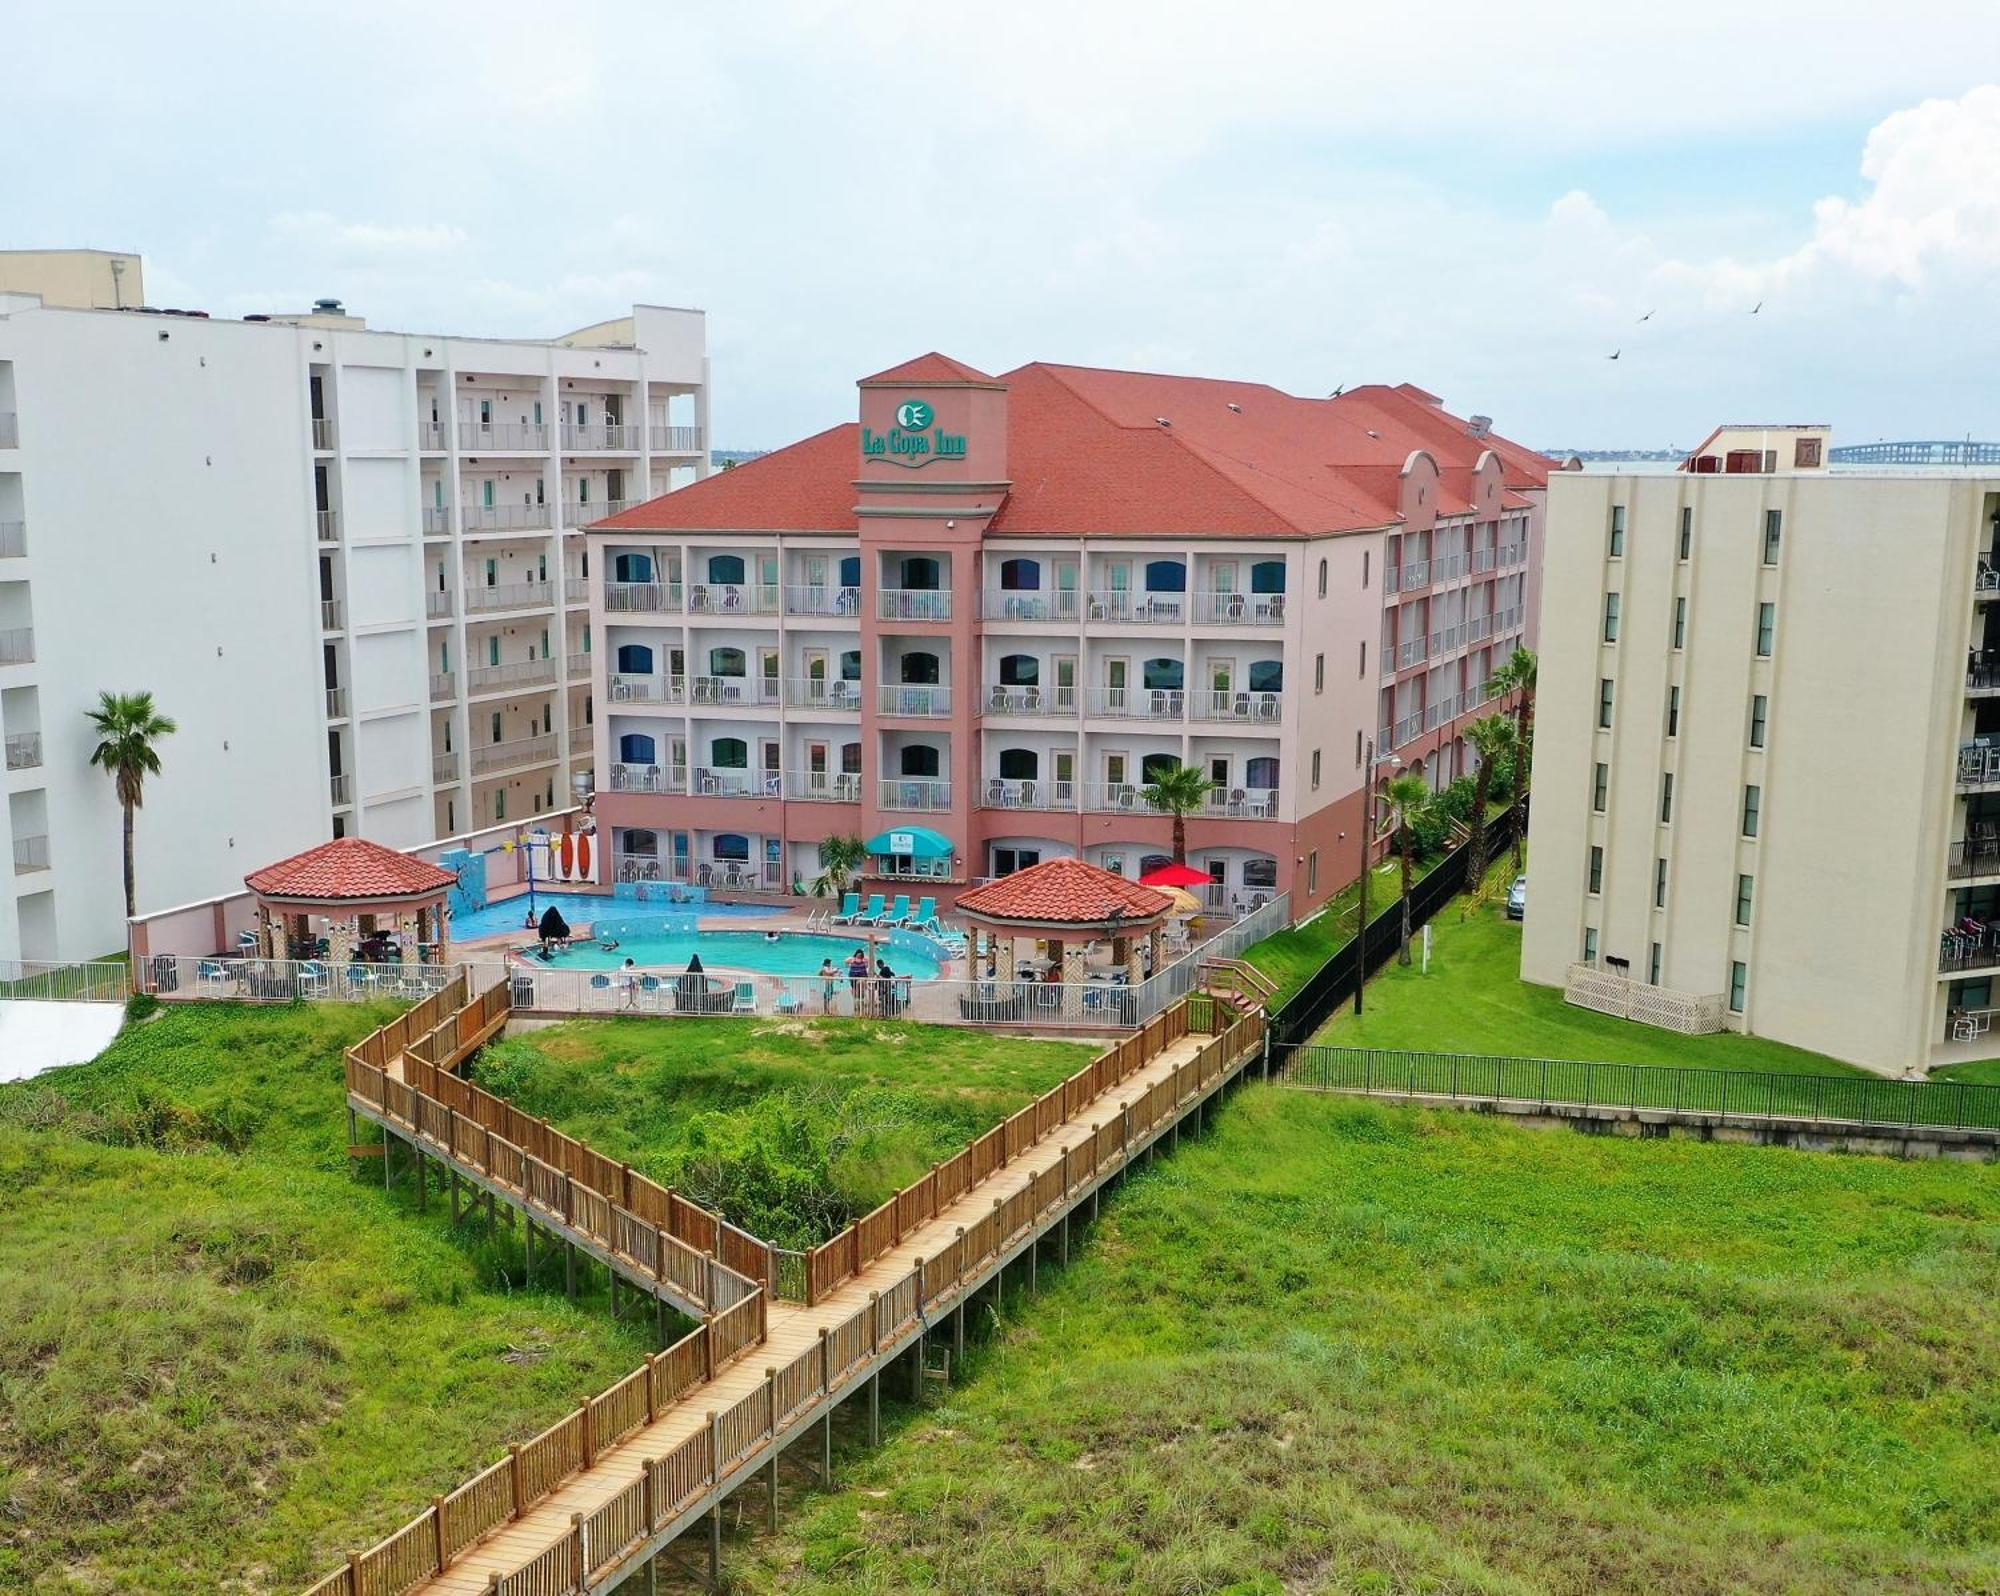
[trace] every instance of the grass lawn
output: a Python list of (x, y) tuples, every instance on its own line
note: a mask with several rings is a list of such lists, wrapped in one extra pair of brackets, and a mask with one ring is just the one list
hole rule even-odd
[(1039, 1299), (1009, 1291), (1006, 1322), (953, 1390), (903, 1418), (884, 1448), (837, 1459), (837, 1491), (805, 1497), (776, 1540), (746, 1539), (724, 1561), (744, 1591), (822, 1596), (909, 1591), (1115, 1596), (1137, 1591), (1305, 1596), (1314, 1592), (1825, 1593), (2000, 1589), (2000, 1477), (1991, 1466), (2000, 1394), (2000, 1184), (1978, 1165), (1877, 1160), (1715, 1144), (1597, 1139), (1253, 1085), (1231, 1100), (1210, 1132), (1118, 1191), (1068, 1271), (1045, 1270)]
[[(1329, 958), (1354, 937), (1358, 921), (1359, 883), (1352, 883), (1331, 899), (1323, 912), (1304, 925), (1291, 927), (1255, 943), (1242, 956), (1278, 984), (1270, 1003), (1272, 1008), (1282, 1007)], [(1371, 916), (1398, 899), (1400, 866), (1392, 859), (1374, 870), (1370, 887)]]
[(1942, 1067), (1931, 1072), (1932, 1080), (1945, 1080), (1988, 1085), (2000, 1085), (2000, 1059), (1974, 1061)]
[(340, 1049), (393, 1010), (174, 1004), (125, 1032), (98, 1060), (0, 1089), (0, 1504), (0, 1590), (45, 1592), (294, 1592), (355, 1548), (400, 1525), (420, 1504), (634, 1366), (649, 1346), (641, 1330), (615, 1326), (601, 1306), (525, 1286), (514, 1235), (451, 1234), (440, 1201), (420, 1220), (407, 1181), (385, 1196), (377, 1161), (349, 1172)]
[(507, 1040), (483, 1053), (475, 1068), (480, 1083), (660, 1181), (684, 1191), (757, 1234), (787, 1247), (813, 1246), (1087, 1062), (1101, 1049), (1095, 1044), (1043, 1042), (961, 1028), (842, 1020), (756, 1024), (733, 1019), (656, 1021), (612, 1019), (570, 1022)]

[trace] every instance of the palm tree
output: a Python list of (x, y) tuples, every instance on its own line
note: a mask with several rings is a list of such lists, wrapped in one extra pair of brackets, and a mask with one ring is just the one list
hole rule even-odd
[(1212, 783), (1196, 766), (1177, 764), (1155, 775), (1142, 790), (1149, 807), (1172, 816), (1172, 859), (1175, 864), (1186, 864), (1186, 817), (1201, 810), (1205, 806)]
[(112, 777), (123, 814), (123, 879), (127, 918), (136, 915), (134, 844), (134, 817), (142, 804), (145, 777), (161, 772), (157, 742), (178, 730), (175, 722), (157, 712), (151, 692), (117, 694), (101, 690), (99, 707), (85, 712), (100, 737), (89, 761)]
[(1493, 714), (1475, 721), (1467, 729), (1467, 736), (1478, 753), (1479, 760), (1472, 811), (1468, 820), (1467, 887), (1476, 895), (1483, 881), (1486, 858), (1486, 819), (1492, 775), (1498, 761), (1508, 756), (1516, 744), (1517, 736), (1514, 724), (1502, 714)]
[(1397, 829), (1401, 871), (1401, 924), (1398, 963), (1405, 966), (1411, 963), (1410, 947), (1411, 921), (1410, 895), (1413, 872), (1416, 824), (1428, 813), (1434, 802), (1434, 796), (1424, 776), (1412, 773), (1399, 776), (1388, 783), (1383, 796), (1389, 808), (1392, 828)]
[[(1489, 696), (1499, 697), (1512, 693), (1517, 695), (1514, 710), (1516, 738), (1513, 754), (1513, 791), (1516, 804), (1526, 795), (1532, 729), (1533, 701), (1536, 688), (1538, 661), (1536, 654), (1525, 647), (1517, 647), (1511, 657), (1488, 679)], [(1524, 864), (1525, 828), (1517, 823), (1514, 828), (1513, 854), (1515, 867), (1518, 871)]]
[(850, 881), (864, 866), (867, 856), (864, 841), (856, 836), (833, 835), (821, 840), (817, 851), (821, 872), (813, 883), (812, 892), (816, 896), (838, 895), (845, 891)]

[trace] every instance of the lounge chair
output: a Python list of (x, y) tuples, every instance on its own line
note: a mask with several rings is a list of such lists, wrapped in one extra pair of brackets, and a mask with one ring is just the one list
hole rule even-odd
[(851, 924), (875, 926), (881, 924), (886, 911), (885, 894), (877, 893), (872, 895), (866, 907), (855, 915)]
[(732, 1011), (739, 1014), (754, 1013), (756, 1009), (755, 988), (754, 982), (745, 980), (735, 983)]
[(648, 974), (640, 976), (639, 987), (642, 1001), (657, 1005), (661, 1000), (660, 995), (662, 983), (658, 976)]
[(911, 917), (911, 904), (907, 894), (898, 894), (892, 907), (880, 923), (896, 926), (903, 926)]
[(300, 996), (315, 995), (324, 995), (330, 990), (330, 975), (324, 964), (316, 960), (308, 960), (301, 964), (296, 974), (297, 988)]
[(801, 1010), (802, 1002), (796, 991), (789, 986), (781, 990), (774, 1002), (774, 1013), (784, 1016), (796, 1015)]
[(611, 977), (603, 973), (597, 973), (589, 977), (588, 985), (592, 991), (608, 991), (612, 985)]
[(197, 965), (197, 990), (219, 992), (227, 991), (232, 983), (232, 974), (229, 967), (219, 960), (203, 959)]
[(839, 912), (832, 917), (832, 923), (838, 925), (851, 924), (855, 922), (860, 908), (860, 892), (851, 891), (844, 894)]
[(923, 930), (935, 933), (941, 929), (938, 922), (935, 896), (924, 896), (920, 901), (915, 912), (907, 922), (912, 929)]

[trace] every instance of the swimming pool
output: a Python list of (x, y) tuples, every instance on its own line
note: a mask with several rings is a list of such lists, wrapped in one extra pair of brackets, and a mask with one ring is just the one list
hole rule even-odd
[[(619, 969), (629, 957), (639, 967), (680, 972), (698, 952), (705, 967), (788, 976), (817, 975), (822, 962), (831, 957), (845, 979), (844, 962), (856, 946), (866, 945), (854, 939), (808, 933), (780, 933), (774, 942), (758, 931), (705, 931), (630, 938), (610, 952), (595, 944), (580, 944), (555, 955), (548, 967), (610, 971)], [(911, 947), (881, 948), (897, 975), (926, 980), (938, 978), (940, 967), (936, 959)]]
[[(608, 895), (538, 891), (533, 896), (537, 916), (552, 904), (571, 924), (586, 925), (613, 915), (624, 918), (645, 914), (647, 906)], [(522, 930), (528, 910), (527, 895), (491, 902), (475, 912), (453, 915), (450, 932), (457, 941)], [(749, 919), (784, 913), (783, 906), (708, 902), (694, 908), (703, 919)]]

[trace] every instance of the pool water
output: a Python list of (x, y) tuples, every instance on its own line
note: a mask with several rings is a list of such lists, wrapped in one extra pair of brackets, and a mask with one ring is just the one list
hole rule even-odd
[[(645, 915), (649, 908), (667, 909), (665, 905), (649, 906), (603, 894), (537, 891), (533, 897), (537, 916), (552, 904), (572, 925), (587, 925), (598, 919), (616, 915), (621, 918)], [(489, 903), (477, 911), (453, 916), (450, 928), (452, 937), (458, 941), (523, 930), (528, 907), (526, 895)], [(709, 902), (689, 907), (704, 919), (736, 918), (747, 919), (784, 913), (782, 906)]]
[[(804, 933), (782, 933), (773, 942), (760, 932), (708, 931), (630, 938), (610, 952), (595, 943), (580, 944), (555, 955), (549, 967), (612, 971), (620, 969), (629, 957), (638, 966), (680, 972), (698, 952), (706, 968), (742, 970), (784, 976), (816, 976), (823, 961), (831, 957), (845, 979), (844, 961), (860, 943), (847, 938)], [(941, 973), (938, 962), (915, 949), (883, 949), (897, 975), (933, 980)]]

